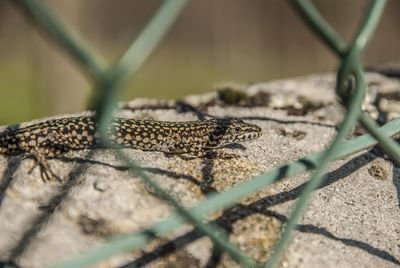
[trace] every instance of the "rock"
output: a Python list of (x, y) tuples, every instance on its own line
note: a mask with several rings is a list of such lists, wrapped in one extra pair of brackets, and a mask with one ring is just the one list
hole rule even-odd
[[(223, 191), (256, 175), (324, 149), (336, 133), (336, 124), (342, 119), (343, 111), (334, 94), (335, 74), (318, 74), (305, 77), (258, 84), (244, 84), (226, 83), (218, 86), (219, 93), (211, 93), (200, 96), (190, 96), (180, 101), (142, 99), (119, 105), (119, 116), (141, 119), (146, 118), (171, 121), (184, 121), (215, 117), (238, 117), (258, 125), (264, 130), (262, 138), (221, 150), (240, 156), (232, 159), (183, 159), (177, 156), (167, 156), (160, 152), (146, 152), (130, 149), (123, 150), (165, 189), (186, 206), (192, 206), (204, 199), (206, 194)], [(173, 211), (167, 203), (156, 196), (136, 175), (132, 175), (110, 149), (70, 152), (65, 159), (48, 160), (52, 168), (62, 178), (62, 182), (43, 182), (37, 169), (29, 173), (34, 161), (16, 156), (7, 157), (0, 155), (1, 193), (0, 222), (0, 257), (3, 262), (14, 259), (20, 267), (42, 267), (60, 263), (103, 243), (109, 238), (145, 229), (155, 222), (164, 219)], [(327, 180), (314, 194), (282, 261), (282, 267), (397, 267), (400, 263), (399, 235), (400, 231), (399, 195), (400, 189), (400, 168), (392, 165), (377, 149), (364, 151), (331, 163)], [(305, 173), (282, 180), (243, 199), (227, 210), (210, 215), (206, 218), (214, 221), (230, 233), (230, 240), (248, 255), (259, 261), (265, 261), (284, 227), (285, 222), (310, 174)], [(219, 253), (208, 239), (193, 232), (189, 224), (163, 237), (153, 241), (140, 250), (118, 255), (100, 263), (97, 267), (117, 267), (128, 264), (155, 267), (201, 267), (212, 265), (239, 267), (228, 255)], [(399, 81), (371, 73), (366, 76), (370, 88), (365, 109), (373, 116), (386, 122), (398, 113), (396, 92), (400, 89)]]

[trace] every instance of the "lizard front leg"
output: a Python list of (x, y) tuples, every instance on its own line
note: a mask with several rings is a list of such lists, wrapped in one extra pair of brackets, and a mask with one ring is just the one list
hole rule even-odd
[(35, 162), (33, 166), (29, 171), (30, 174), (37, 167), (39, 167), (41, 177), (44, 182), (49, 181), (53, 179), (58, 180), (60, 183), (61, 181), (60, 177), (55, 174), (52, 170), (50, 166), (46, 160), (51, 157), (57, 158), (62, 156), (70, 150), (67, 146), (53, 143), (48, 141), (44, 146), (32, 148), (28, 154), (26, 154), (24, 158), (32, 157)]

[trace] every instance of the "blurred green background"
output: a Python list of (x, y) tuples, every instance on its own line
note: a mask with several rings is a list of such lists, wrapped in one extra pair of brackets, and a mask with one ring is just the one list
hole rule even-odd
[[(120, 99), (126, 101), (138, 97), (163, 98), (180, 98), (186, 95), (212, 91), (215, 84), (224, 81), (259, 82), (334, 70), (339, 62), (335, 57), (310, 31), (302, 22), (286, 0), (191, 0), (167, 36), (138, 73), (124, 83), (124, 91)], [(83, 70), (38, 26), (11, 0), (0, 0), (0, 125), (11, 124), (60, 113), (73, 113), (86, 109), (93, 83)], [(60, 18), (80, 35), (111, 64), (119, 57), (139, 32), (162, 1), (158, 0), (121, 0), (117, 1), (103, 0), (48, 0), (47, 2)], [(372, 41), (363, 57), (365, 65), (375, 65), (386, 62), (397, 62), (400, 58), (399, 48), (400, 34), (399, 21), (400, 1), (390, 0), (386, 8), (382, 20)], [(369, 4), (369, 0), (314, 0), (315, 4), (328, 21), (346, 41), (350, 40), (360, 18)]]

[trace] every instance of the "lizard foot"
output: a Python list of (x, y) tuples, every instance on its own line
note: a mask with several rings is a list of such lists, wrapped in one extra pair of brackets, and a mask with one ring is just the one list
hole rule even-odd
[(43, 182), (48, 182), (54, 180), (61, 182), (61, 181), (60, 177), (55, 174), (50, 167), (50, 166), (47, 162), (45, 157), (37, 154), (32, 153), (27, 155), (24, 158), (32, 157), (35, 163), (28, 173), (31, 174), (33, 170), (37, 167), (39, 167), (40, 171), (41, 179), (42, 177)]

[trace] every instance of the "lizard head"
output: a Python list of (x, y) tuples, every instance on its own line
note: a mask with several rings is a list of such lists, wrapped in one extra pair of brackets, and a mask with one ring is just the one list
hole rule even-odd
[(219, 119), (216, 121), (217, 123), (216, 131), (210, 135), (212, 141), (209, 145), (212, 147), (221, 147), (228, 144), (244, 141), (256, 139), (262, 135), (262, 129), (259, 127), (257, 125), (245, 122), (243, 120), (236, 118), (231, 118), (227, 119)]

